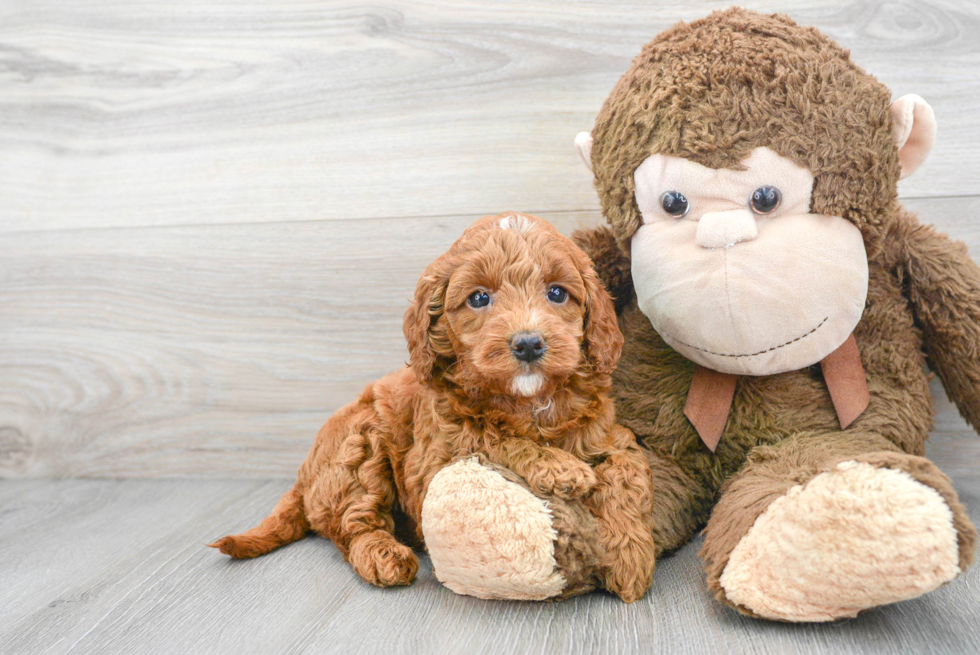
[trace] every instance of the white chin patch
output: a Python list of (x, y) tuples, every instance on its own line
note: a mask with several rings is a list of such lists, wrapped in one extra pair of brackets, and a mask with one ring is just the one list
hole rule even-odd
[(542, 387), (545, 378), (540, 373), (522, 373), (514, 377), (511, 386), (511, 391), (516, 396), (530, 397), (536, 395)]

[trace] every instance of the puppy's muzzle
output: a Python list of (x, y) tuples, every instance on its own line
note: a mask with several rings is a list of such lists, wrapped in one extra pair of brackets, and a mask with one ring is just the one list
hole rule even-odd
[(525, 332), (519, 332), (512, 337), (511, 344), (511, 352), (515, 358), (526, 363), (530, 363), (541, 358), (547, 350), (547, 346), (543, 337), (539, 333)]

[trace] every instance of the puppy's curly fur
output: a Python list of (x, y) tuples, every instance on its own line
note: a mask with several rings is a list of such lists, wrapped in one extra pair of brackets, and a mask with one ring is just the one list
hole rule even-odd
[[(653, 495), (650, 469), (631, 432), (615, 423), (614, 406), (607, 394), (623, 342), (610, 297), (599, 282), (587, 255), (548, 223), (532, 216), (509, 213), (480, 219), (443, 255), (424, 270), (403, 325), (410, 352), (410, 365), (369, 385), (356, 401), (335, 413), (320, 431), (295, 484), (260, 525), (240, 535), (226, 537), (210, 545), (235, 558), (252, 558), (302, 538), (311, 530), (333, 540), (360, 576), (378, 587), (411, 584), (419, 566), (414, 551), (396, 539), (393, 512), (403, 513), (419, 542), (422, 503), (431, 480), (448, 462), (477, 453), (523, 477), (535, 492), (582, 500), (598, 519), (603, 556), (599, 566), (605, 587), (629, 603), (642, 597), (651, 582), (655, 560), (651, 521)], [(536, 355), (522, 353), (519, 339), (531, 337)]]

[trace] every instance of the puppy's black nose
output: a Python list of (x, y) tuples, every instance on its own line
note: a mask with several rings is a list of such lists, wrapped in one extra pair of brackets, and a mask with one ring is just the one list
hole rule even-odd
[(539, 334), (527, 332), (521, 332), (514, 335), (511, 342), (511, 347), (513, 355), (518, 359), (525, 362), (531, 362), (540, 358), (546, 352), (547, 348), (543, 338)]

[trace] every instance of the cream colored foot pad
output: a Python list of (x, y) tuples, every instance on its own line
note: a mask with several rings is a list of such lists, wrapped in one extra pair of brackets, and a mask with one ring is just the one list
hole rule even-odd
[(456, 593), (490, 599), (542, 600), (559, 595), (567, 582), (558, 572), (554, 552), (555, 532), (550, 511), (545, 503), (525, 489), (482, 465), (473, 458), (460, 461), (440, 471), (430, 484), (422, 509), (422, 530), (436, 576), (443, 584)]
[(958, 575), (958, 544), (951, 511), (935, 490), (918, 482), (907, 473), (851, 461), (839, 464), (835, 470), (818, 475), (803, 486), (797, 486), (771, 504), (733, 550), (720, 581), (729, 600), (765, 618), (804, 622), (825, 621), (854, 616), (861, 610), (919, 596), (938, 587)]

